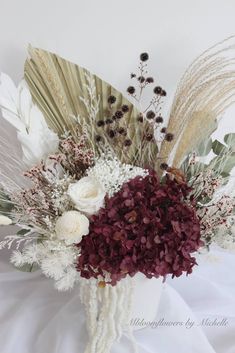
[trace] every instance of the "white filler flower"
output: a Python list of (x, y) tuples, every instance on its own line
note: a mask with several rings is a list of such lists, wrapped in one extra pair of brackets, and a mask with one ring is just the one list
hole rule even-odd
[(104, 206), (104, 199), (106, 194), (99, 182), (95, 178), (87, 176), (82, 178), (77, 182), (70, 185), (68, 189), (68, 193), (75, 206), (78, 210), (83, 212), (89, 215), (95, 214), (100, 208)]
[(77, 211), (67, 211), (62, 214), (58, 219), (56, 223), (55, 228), (56, 234), (59, 239), (64, 240), (67, 245), (71, 245), (71, 244), (80, 242), (82, 238), (83, 235), (87, 235), (89, 232), (89, 222), (88, 218), (84, 215)]
[(106, 192), (109, 197), (111, 197), (122, 188), (123, 184), (136, 177), (136, 176), (145, 177), (148, 175), (148, 171), (139, 167), (134, 166), (126, 164), (122, 164), (118, 159), (111, 151), (107, 151), (107, 153), (101, 155), (96, 161), (95, 165), (88, 170), (88, 176), (96, 179), (97, 181)]

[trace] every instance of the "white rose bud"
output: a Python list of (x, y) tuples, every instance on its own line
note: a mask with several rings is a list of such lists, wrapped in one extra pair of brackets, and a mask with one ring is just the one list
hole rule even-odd
[(96, 179), (92, 177), (82, 177), (79, 181), (75, 183), (70, 185), (68, 189), (68, 193), (76, 208), (81, 211), (89, 215), (95, 214), (100, 208), (104, 206), (104, 199), (106, 194), (102, 187)]
[(83, 235), (87, 235), (89, 232), (89, 222), (88, 218), (84, 215), (77, 211), (67, 211), (62, 214), (58, 219), (55, 226), (55, 231), (58, 238), (65, 241), (67, 245), (69, 245), (75, 243), (79, 243), (81, 240)]

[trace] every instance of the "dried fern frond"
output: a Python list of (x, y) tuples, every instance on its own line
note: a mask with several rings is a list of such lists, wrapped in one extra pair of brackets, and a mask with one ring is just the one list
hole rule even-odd
[[(146, 166), (154, 163), (156, 157), (157, 147), (155, 143), (144, 143), (143, 138), (143, 134), (147, 127), (148, 123), (139, 124), (137, 120), (139, 112), (121, 93), (109, 84), (87, 70), (62, 58), (55, 54), (36, 48), (29, 47), (29, 57), (25, 64), (25, 77), (34, 100), (43, 113), (50, 127), (61, 136), (68, 130), (76, 141), (84, 131), (88, 135), (88, 139), (92, 145), (95, 152), (99, 153), (99, 147), (96, 141), (97, 135), (101, 135), (105, 142), (115, 153), (119, 159), (123, 162), (134, 164), (140, 166)], [(128, 105), (129, 109), (125, 116), (120, 122), (121, 126), (127, 131), (127, 137), (132, 143), (130, 147), (125, 149), (122, 144), (118, 144), (110, 139), (107, 133), (101, 128), (97, 127), (97, 121), (102, 120), (108, 116), (110, 107), (108, 103), (108, 98), (111, 94), (116, 97), (115, 107), (119, 108), (123, 105)]]
[(171, 110), (169, 122), (167, 130), (175, 135), (174, 141), (170, 143), (165, 140), (162, 144), (159, 157), (161, 161), (165, 159), (175, 167), (179, 167), (185, 155), (204, 139), (208, 137), (213, 132), (216, 127), (216, 122), (230, 105), (235, 102), (235, 70), (234, 68), (235, 58), (228, 58), (228, 52), (235, 48), (235, 38), (231, 37), (226, 40), (219, 43), (206, 51), (193, 62), (186, 71), (181, 80), (177, 88)]

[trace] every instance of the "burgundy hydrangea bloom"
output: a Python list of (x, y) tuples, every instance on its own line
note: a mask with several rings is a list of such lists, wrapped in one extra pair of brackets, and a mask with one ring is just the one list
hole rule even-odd
[(191, 189), (184, 183), (180, 183), (167, 177), (164, 182), (160, 183), (155, 172), (151, 170), (145, 178), (137, 177), (124, 184), (121, 190), (112, 197), (106, 200), (106, 207), (100, 210), (98, 215), (91, 216), (90, 233), (84, 237), (78, 245), (82, 254), (78, 258), (77, 268), (82, 277), (88, 278), (102, 276), (108, 271), (113, 285), (119, 280), (127, 275), (133, 276), (138, 272), (143, 272), (148, 278), (170, 275), (179, 277), (183, 272), (190, 273), (197, 260), (190, 255), (202, 245), (200, 239), (200, 225), (193, 204), (193, 200), (189, 201), (187, 197)]

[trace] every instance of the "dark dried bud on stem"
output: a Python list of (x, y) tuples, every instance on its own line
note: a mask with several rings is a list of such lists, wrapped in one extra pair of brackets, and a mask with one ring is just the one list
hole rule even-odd
[(162, 123), (163, 122), (163, 118), (161, 116), (157, 116), (159, 117), (156, 117), (155, 121), (157, 122), (155, 123)]
[(131, 146), (132, 142), (130, 139), (128, 139), (124, 141), (124, 146), (128, 147)]
[(129, 109), (128, 105), (123, 105), (122, 108), (121, 108), (123, 113), (125, 113), (129, 111)]
[(108, 131), (108, 135), (110, 138), (114, 138), (116, 134), (114, 130), (110, 130)]
[(123, 116), (123, 112), (121, 110), (117, 110), (115, 114), (115, 116), (117, 119), (121, 119)]
[(148, 53), (144, 52), (145, 53), (141, 53), (140, 56), (140, 60), (143, 62), (147, 61), (149, 58), (149, 57)]
[(153, 83), (154, 81), (153, 77), (147, 77), (146, 80), (147, 83)]
[(143, 76), (139, 76), (141, 77), (138, 77), (138, 81), (141, 83), (145, 82), (145, 78)]
[(95, 135), (97, 136), (95, 138), (96, 142), (100, 142), (102, 139), (103, 138), (99, 135)]
[(97, 122), (97, 126), (100, 127), (104, 126), (105, 124), (104, 120), (98, 120)]
[(154, 135), (149, 133), (149, 134), (146, 135), (146, 140), (150, 142), (154, 140)]
[(143, 123), (144, 119), (143, 120), (143, 115), (141, 114), (137, 117), (137, 121), (141, 123)]
[(111, 94), (108, 98), (108, 103), (110, 104), (114, 104), (116, 100), (116, 97), (112, 95)]
[(160, 86), (156, 86), (153, 90), (154, 93), (158, 95), (160, 95), (162, 91), (162, 88)]
[(107, 120), (106, 118), (105, 124), (107, 124), (108, 125), (113, 123), (113, 120), (109, 118)]
[(171, 133), (167, 133), (165, 136), (165, 140), (169, 142), (170, 142), (174, 139), (174, 135)]
[(146, 115), (147, 119), (152, 120), (150, 119), (154, 119), (155, 115), (154, 111), (150, 110), (151, 111), (148, 111)]
[(121, 127), (117, 130), (118, 132), (118, 133), (122, 135), (125, 134), (126, 130), (122, 127)]
[(160, 168), (163, 170), (167, 170), (168, 168), (168, 164), (166, 163), (161, 163)]
[(132, 95), (133, 94), (135, 93), (135, 88), (133, 86), (129, 86), (127, 89), (127, 92)]

